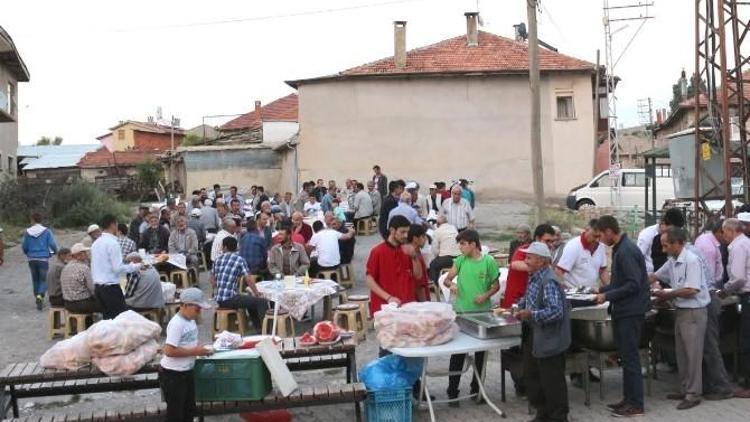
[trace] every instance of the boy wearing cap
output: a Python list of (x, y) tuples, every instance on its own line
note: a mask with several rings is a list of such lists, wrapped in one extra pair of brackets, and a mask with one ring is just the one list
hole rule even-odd
[[(451, 294), (455, 296), (454, 308), (456, 312), (476, 312), (489, 311), (491, 307), (490, 298), (499, 291), (498, 268), (494, 258), (488, 255), (482, 255), (478, 232), (468, 229), (459, 233), (456, 238), (461, 254), (455, 260), (443, 284), (451, 290)], [(457, 399), (459, 392), (460, 375), (450, 375), (447, 393), (449, 399)], [(460, 372), (463, 366), (466, 354), (451, 355), (449, 370), (453, 372)], [(475, 355), (475, 360), (479, 373), (483, 371), (486, 353), (478, 351)], [(470, 393), (473, 395), (478, 393), (478, 382), (475, 375), (472, 381)], [(450, 405), (455, 408), (459, 402), (454, 400)]]
[(193, 369), (196, 356), (205, 356), (213, 353), (212, 348), (198, 344), (198, 328), (195, 321), (200, 315), (202, 309), (210, 309), (211, 305), (204, 300), (202, 292), (196, 288), (189, 288), (182, 291), (180, 297), (181, 303), (180, 310), (169, 322), (166, 331), (166, 338), (159, 370), (159, 383), (165, 400), (167, 404), (167, 421), (192, 421), (195, 414), (195, 390), (193, 376)]

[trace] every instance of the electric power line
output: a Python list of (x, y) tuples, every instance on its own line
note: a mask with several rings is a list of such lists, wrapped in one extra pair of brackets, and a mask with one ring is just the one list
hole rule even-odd
[(417, 2), (426, 0), (392, 0), (376, 3), (371, 3), (353, 6), (334, 8), (321, 9), (309, 11), (251, 17), (237, 18), (212, 21), (196, 22), (180, 24), (163, 25), (133, 28), (116, 29), (114, 32), (132, 32), (165, 29), (173, 29), (230, 24), (259, 21), (288, 18), (339, 12), (399, 4)]

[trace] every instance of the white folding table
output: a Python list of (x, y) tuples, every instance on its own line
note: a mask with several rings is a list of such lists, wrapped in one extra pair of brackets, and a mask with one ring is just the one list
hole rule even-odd
[[(427, 365), (429, 357), (449, 356), (455, 354), (465, 354), (477, 352), (486, 352), (493, 350), (503, 350), (520, 345), (521, 341), (520, 336), (494, 339), (478, 339), (460, 331), (450, 342), (441, 345), (409, 348), (404, 347), (388, 349), (392, 353), (403, 357), (424, 358), (424, 363), (421, 378), (421, 389), (417, 406), (421, 406), (422, 396), (425, 398), (432, 422), (436, 421), (427, 383), (427, 377), (453, 375), (449, 372), (440, 371), (433, 374), (427, 371)], [(500, 416), (504, 416), (503, 411), (490, 401), (485, 391), (484, 384), (484, 373), (487, 367), (488, 353), (486, 353), (482, 367), (484, 371), (480, 373), (472, 357), (466, 357), (478, 381), (479, 393), (489, 406)], [(475, 397), (470, 395), (450, 400), (437, 400), (433, 402), (447, 402)]]

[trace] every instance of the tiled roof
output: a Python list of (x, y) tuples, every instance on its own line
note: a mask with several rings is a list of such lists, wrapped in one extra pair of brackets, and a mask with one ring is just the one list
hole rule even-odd
[[(261, 107), (262, 121), (279, 121), (298, 122), (298, 97), (296, 93), (293, 93), (278, 99), (266, 105)], [(226, 131), (248, 129), (253, 130), (261, 127), (261, 118), (254, 110), (250, 112), (234, 119), (221, 126), (219, 130)]]
[(87, 153), (78, 163), (78, 166), (82, 168), (90, 168), (111, 167), (116, 165), (123, 166), (132, 166), (150, 160), (156, 160), (159, 153), (155, 151), (123, 151), (109, 152), (104, 146), (96, 151)]
[[(108, 130), (113, 131), (123, 126), (128, 124), (132, 124), (135, 130), (139, 130), (147, 132), (157, 133), (164, 134), (169, 134), (171, 131), (171, 127), (166, 125), (162, 125), (154, 123), (142, 122), (135, 121), (131, 120), (125, 120), (127, 121), (122, 121), (115, 126)], [(174, 129), (175, 134), (184, 134), (184, 129), (176, 127)]]
[[(354, 76), (421, 74), (459, 74), (480, 72), (489, 73), (521, 73), (528, 72), (528, 44), (514, 40), (483, 31), (478, 31), (478, 46), (467, 46), (466, 35), (462, 35), (427, 46), (408, 51), (406, 55), (406, 65), (402, 68), (396, 68), (393, 55), (373, 62), (348, 69), (331, 76), (311, 79), (332, 79)], [(540, 72), (559, 71), (595, 71), (595, 65), (589, 62), (561, 54), (544, 48), (539, 48)], [(300, 83), (308, 80), (288, 81), (291, 86), (295, 87)]]

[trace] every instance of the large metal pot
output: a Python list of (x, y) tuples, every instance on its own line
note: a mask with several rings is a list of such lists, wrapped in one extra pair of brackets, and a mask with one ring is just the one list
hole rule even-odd
[[(617, 351), (617, 345), (614, 339), (613, 323), (610, 317), (605, 320), (571, 320), (573, 339), (575, 344), (591, 350), (602, 352), (612, 352)], [(650, 318), (646, 318), (641, 334), (640, 347), (643, 348), (647, 347), (654, 334), (654, 327)]]

